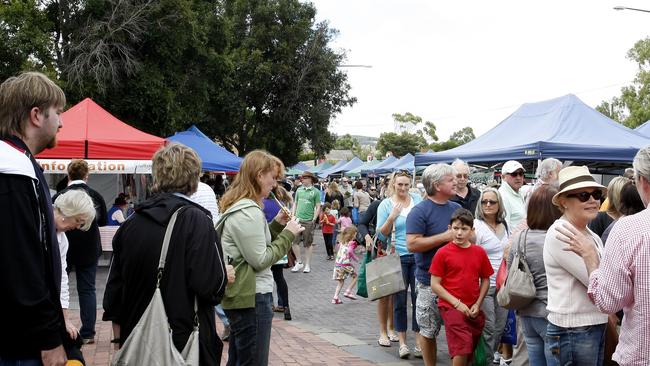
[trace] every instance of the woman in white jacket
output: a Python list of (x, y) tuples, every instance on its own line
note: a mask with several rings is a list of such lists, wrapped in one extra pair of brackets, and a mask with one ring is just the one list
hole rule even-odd
[(561, 170), (559, 174), (560, 191), (552, 198), (553, 204), (557, 206), (563, 214), (548, 230), (545, 240), (543, 253), (548, 289), (548, 309), (547, 346), (560, 365), (570, 364), (574, 365), (597, 366), (602, 365), (604, 352), (604, 334), (608, 317), (596, 308), (587, 294), (588, 274), (583, 261), (576, 253), (567, 250), (567, 244), (580, 235), (591, 239), (596, 250), (601, 253), (603, 245), (600, 238), (587, 227), (588, 223), (596, 217), (600, 204), (600, 200), (606, 192), (606, 188), (595, 182), (587, 167), (568, 167)]

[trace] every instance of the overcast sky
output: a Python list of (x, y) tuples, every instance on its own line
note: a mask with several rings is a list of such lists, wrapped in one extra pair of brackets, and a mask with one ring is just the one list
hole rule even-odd
[(348, 64), (367, 64), (373, 68), (346, 68), (352, 93), (359, 101), (339, 114), (330, 129), (337, 134), (347, 133), (372, 136), (393, 130), (392, 113), (410, 112), (435, 123), (441, 140), (447, 139), (450, 133), (470, 125), (478, 137), (504, 119), (523, 103), (545, 100), (572, 93), (593, 107), (619, 93), (621, 87), (630, 83), (635, 76), (637, 65), (626, 58), (627, 51), (639, 40), (650, 34), (650, 13), (612, 10), (615, 5), (650, 9), (650, 0), (547, 0), (543, 1), (511, 0), (482, 1), (386, 0), (314, 0), (318, 20), (328, 20), (332, 28), (338, 29), (340, 33), (334, 44), (334, 48), (347, 50)]

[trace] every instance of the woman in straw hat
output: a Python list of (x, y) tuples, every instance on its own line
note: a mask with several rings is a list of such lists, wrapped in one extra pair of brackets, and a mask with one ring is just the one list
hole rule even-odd
[(563, 168), (559, 174), (560, 191), (552, 197), (552, 202), (559, 208), (563, 215), (549, 228), (545, 240), (543, 254), (548, 286), (548, 309), (547, 345), (558, 364), (589, 365), (603, 365), (604, 337), (608, 317), (597, 309), (590, 299), (587, 290), (589, 280), (586, 268), (581, 258), (569, 250), (567, 243), (577, 240), (591, 243), (598, 252), (602, 251), (603, 246), (600, 238), (587, 227), (588, 223), (595, 218), (599, 210), (600, 200), (608, 190), (596, 182), (586, 166)]

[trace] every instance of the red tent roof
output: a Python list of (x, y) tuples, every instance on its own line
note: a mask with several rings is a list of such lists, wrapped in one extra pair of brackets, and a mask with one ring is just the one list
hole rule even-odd
[(59, 132), (57, 136), (58, 143), (56, 148), (45, 150), (36, 156), (39, 158), (63, 158), (70, 159), (75, 158), (98, 159), (127, 159), (146, 160), (151, 159), (153, 155), (166, 141), (162, 138), (145, 133), (119, 120), (89, 98), (88, 97), (62, 114), (63, 127)]

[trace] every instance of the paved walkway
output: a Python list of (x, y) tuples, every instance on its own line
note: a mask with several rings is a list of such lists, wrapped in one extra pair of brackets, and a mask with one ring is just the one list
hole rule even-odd
[[(343, 298), (344, 304), (334, 305), (330, 303), (336, 284), (331, 278), (333, 261), (326, 261), (322, 236), (318, 230), (315, 234), (316, 245), (310, 273), (291, 273), (288, 269), (284, 272), (289, 288), (290, 302), (293, 320), (284, 322), (282, 314), (277, 313), (273, 323), (273, 331), (271, 339), (270, 365), (397, 365), (424, 365), (421, 359), (400, 360), (398, 356), (398, 342), (388, 349), (377, 345), (378, 329), (376, 318), (376, 304), (365, 299), (351, 300)], [(98, 311), (97, 322), (97, 344), (83, 346), (83, 351), (88, 365), (108, 365), (113, 352), (110, 341), (112, 337), (110, 323), (101, 322), (101, 304), (108, 268), (103, 266), (98, 270), (97, 283)], [(443, 328), (438, 340), (438, 365), (450, 365)], [(79, 325), (74, 273), (70, 278), (71, 308), (75, 323)], [(414, 335), (410, 330), (407, 334), (409, 346), (414, 346)], [(227, 341), (222, 358), (224, 366), (227, 359)], [(223, 328), (217, 319), (217, 328), (220, 333)]]

